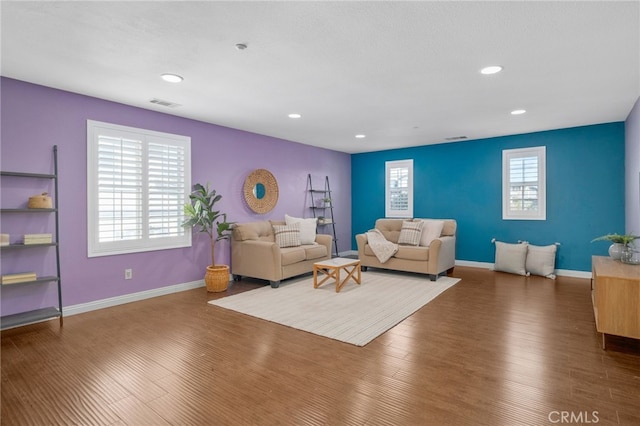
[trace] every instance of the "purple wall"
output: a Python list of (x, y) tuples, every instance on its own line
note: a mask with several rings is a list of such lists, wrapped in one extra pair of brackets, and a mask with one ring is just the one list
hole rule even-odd
[[(4, 171), (52, 173), (52, 146), (58, 144), (61, 265), (63, 306), (69, 306), (202, 279), (210, 250), (203, 235), (195, 234), (192, 248), (93, 258), (87, 258), (86, 169), (86, 119), (189, 136), (192, 142), (192, 183), (208, 181), (223, 197), (220, 203), (221, 211), (228, 213), (228, 220), (238, 222), (268, 219), (283, 219), (285, 214), (302, 217), (311, 217), (307, 191), (307, 175), (311, 173), (315, 186), (322, 187), (325, 175), (329, 176), (335, 207), (339, 251), (350, 250), (351, 230), (351, 176), (350, 155), (138, 108), (10, 79), (1, 78), (1, 147), (0, 168)], [(247, 208), (241, 195), (245, 177), (256, 168), (266, 168), (277, 178), (280, 193), (276, 209), (264, 215), (255, 214)], [(2, 315), (56, 304), (53, 284), (49, 286), (2, 288)], [(32, 270), (44, 275), (54, 262), (53, 249), (43, 252), (20, 251), (2, 255), (2, 274)], [(3, 178), (3, 187), (10, 185), (16, 189), (2, 191), (2, 207), (8, 208), (24, 202), (30, 196), (49, 189), (46, 181), (20, 183)], [(47, 232), (43, 220), (23, 215), (12, 217), (2, 216), (1, 232), (12, 234), (12, 241), (21, 234)], [(216, 262), (230, 264), (229, 241), (221, 241), (216, 247)], [(125, 268), (133, 268), (133, 280), (124, 280)]]

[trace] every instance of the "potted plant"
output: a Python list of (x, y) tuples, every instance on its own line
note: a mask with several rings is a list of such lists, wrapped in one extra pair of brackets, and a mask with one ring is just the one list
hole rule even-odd
[(215, 209), (215, 205), (222, 197), (209, 187), (209, 183), (204, 186), (196, 182), (193, 192), (189, 196), (191, 203), (184, 204), (184, 210), (185, 220), (182, 226), (194, 228), (200, 232), (206, 233), (209, 237), (211, 252), (211, 263), (207, 268), (205, 276), (205, 283), (209, 292), (220, 292), (227, 290), (229, 279), (229, 265), (216, 265), (214, 255), (216, 242), (230, 237), (229, 231), (233, 222), (227, 222), (227, 215)]
[(321, 208), (327, 208), (331, 207), (331, 198), (325, 197), (316, 200), (316, 207)]
[(613, 244), (609, 248), (609, 253), (610, 257), (616, 260), (620, 260), (623, 252), (627, 251), (630, 247), (629, 246), (632, 242), (640, 237), (635, 235), (627, 234), (620, 234), (615, 233), (611, 234), (607, 234), (596, 238), (592, 240), (592, 242), (599, 241), (609, 241)]

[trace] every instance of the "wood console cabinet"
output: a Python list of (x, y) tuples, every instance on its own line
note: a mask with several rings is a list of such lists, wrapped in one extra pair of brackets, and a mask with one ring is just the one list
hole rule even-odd
[(602, 345), (605, 349), (605, 335), (609, 334), (640, 339), (640, 265), (630, 265), (602, 256), (592, 256), (592, 298), (597, 331), (602, 333)]

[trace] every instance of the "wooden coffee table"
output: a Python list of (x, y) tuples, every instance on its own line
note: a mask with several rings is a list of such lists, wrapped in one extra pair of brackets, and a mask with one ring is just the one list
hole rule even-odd
[[(317, 288), (332, 278), (335, 280), (336, 293), (340, 291), (347, 281), (351, 278), (359, 285), (361, 284), (361, 276), (360, 259), (333, 258), (331, 259), (314, 263), (313, 274), (314, 280), (314, 288)], [(344, 270), (348, 275), (341, 281), (341, 271)], [(324, 277), (318, 282), (318, 272), (324, 273)]]

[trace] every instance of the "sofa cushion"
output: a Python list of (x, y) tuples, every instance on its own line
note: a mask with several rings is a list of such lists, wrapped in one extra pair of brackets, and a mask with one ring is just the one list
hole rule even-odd
[(300, 246), (300, 223), (295, 223), (290, 225), (273, 225), (274, 232), (275, 236), (275, 241), (277, 245), (281, 248), (292, 247)]
[(430, 246), (431, 242), (435, 239), (439, 238), (442, 234), (443, 229), (444, 225), (444, 220), (426, 219), (417, 219), (417, 221), (423, 222), (423, 229), (420, 241), (420, 245), (426, 247)]
[(300, 243), (304, 245), (305, 244), (314, 244), (316, 239), (317, 218), (298, 218), (290, 216), (285, 213), (285, 221), (287, 226), (294, 223), (300, 223)]
[(299, 246), (297, 247), (292, 247), (282, 248), (280, 252), (281, 254), (281, 265), (285, 266), (297, 263), (305, 260), (305, 251), (303, 247)]
[(419, 220), (432, 221), (439, 220), (443, 221), (443, 228), (440, 236), (455, 236), (457, 228), (457, 222), (453, 219), (432, 219), (414, 218), (414, 220)]
[(416, 246), (420, 243), (420, 239), (424, 223), (421, 221), (409, 221), (405, 220), (402, 224), (401, 231), (398, 240), (398, 244), (403, 245), (407, 245)]
[(456, 234), (457, 226), (457, 222), (454, 220), (444, 220), (444, 224), (441, 236), (455, 236)]
[[(402, 246), (398, 245), (398, 251), (391, 257), (400, 259), (409, 260), (427, 261), (429, 258), (429, 247), (415, 246), (408, 246), (406, 245)], [(364, 248), (364, 254), (368, 256), (375, 256), (375, 254), (368, 243)]]
[(305, 245), (301, 247), (304, 248), (305, 255), (305, 259), (308, 260), (317, 259), (322, 258), (327, 256), (327, 250), (326, 246), (319, 244), (315, 244), (313, 245)]
[(420, 246), (399, 246), (399, 249), (393, 257), (400, 259), (408, 260), (425, 261), (429, 260), (429, 248)]
[(272, 225), (267, 221), (259, 221), (257, 222), (251, 222), (236, 224), (232, 227), (233, 238), (238, 241), (255, 240), (274, 241), (274, 237)]
[(403, 220), (401, 219), (387, 219), (385, 218), (376, 220), (375, 224), (375, 228), (379, 230), (382, 233), (386, 240), (396, 244), (398, 243), (399, 237), (401, 231)]

